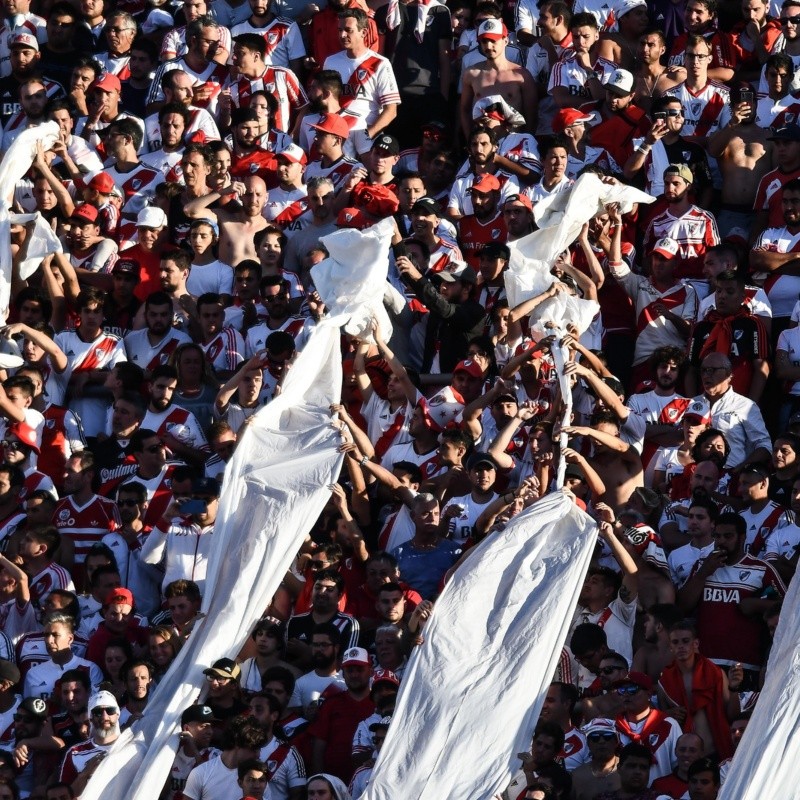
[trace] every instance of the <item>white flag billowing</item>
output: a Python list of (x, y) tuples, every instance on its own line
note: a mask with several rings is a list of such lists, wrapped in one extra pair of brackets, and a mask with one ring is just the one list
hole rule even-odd
[(729, 773), (719, 795), (719, 800), (763, 800), (770, 798), (785, 800), (800, 800), (800, 581), (796, 578), (791, 583), (783, 604), (767, 667), (766, 680), (750, 721), (734, 756)]
[(440, 800), (444, 798), (489, 798), (509, 784), (518, 751), (527, 749), (547, 688), (553, 676), (596, 540), (596, 524), (562, 492), (546, 497), (512, 520), (504, 531), (487, 537), (467, 558), (444, 589), (424, 630), (425, 643), (415, 651), (402, 683), (393, 722), (363, 800)]
[[(362, 233), (355, 232), (371, 262), (359, 265), (358, 279), (346, 279), (346, 266), (325, 261), (315, 267), (339, 275), (340, 283), (318, 288), (332, 315), (318, 324), (286, 378), (282, 394), (252, 417), (227, 468), (209, 563), (202, 612), (206, 615), (196, 626), (183, 649), (148, 702), (143, 718), (120, 737), (81, 795), (81, 800), (152, 800), (164, 785), (177, 750), (180, 712), (196, 700), (205, 684), (203, 670), (220, 657), (235, 657), (266, 608), (302, 542), (330, 496), (329, 486), (338, 476), (343, 458), (338, 449), (341, 440), (331, 424), (329, 406), (340, 401), (342, 372), (340, 330), (354, 318), (368, 321), (370, 313), (362, 307), (376, 296), (380, 305), (387, 273), (390, 226)], [(326, 242), (344, 235), (358, 249), (348, 230), (326, 236)], [(354, 284), (369, 283), (372, 292), (355, 292)]]
[(25, 279), (37, 269), (44, 255), (61, 250), (60, 243), (40, 214), (30, 215), (15, 215), (10, 213), (10, 203), (16, 186), (30, 168), (34, 159), (36, 142), (41, 141), (45, 151), (49, 150), (60, 134), (58, 124), (51, 121), (23, 131), (12, 144), (0, 163), (0, 325), (5, 324), (10, 304), (12, 257), (10, 230), (12, 222), (24, 224), (35, 220), (36, 226), (29, 242), (28, 257), (20, 267), (21, 278)]

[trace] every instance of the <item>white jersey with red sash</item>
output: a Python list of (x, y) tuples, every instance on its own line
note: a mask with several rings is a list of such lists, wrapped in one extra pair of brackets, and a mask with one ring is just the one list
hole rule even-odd
[(50, 476), (35, 468), (31, 468), (25, 471), (25, 483), (19, 495), (20, 502), (24, 501), (26, 497), (30, 496), (34, 492), (41, 490), (48, 492), (55, 500), (59, 499), (52, 480)]
[(25, 513), (20, 510), (14, 510), (7, 516), (0, 520), (0, 551), (4, 551), (7, 546), (9, 537), (14, 534), (20, 525), (24, 524), (26, 517)]
[(56, 506), (53, 517), (53, 523), (62, 536), (70, 538), (73, 542), (75, 550), (75, 563), (82, 565), (91, 546), (99, 541), (108, 533), (117, 530), (122, 524), (116, 503), (94, 494), (83, 506), (79, 506), (70, 495), (64, 498)]
[(677, 217), (667, 208), (651, 220), (645, 235), (643, 252), (649, 253), (659, 239), (667, 237), (675, 240), (679, 246), (678, 255), (679, 259), (675, 271), (677, 277), (702, 278), (703, 259), (707, 249), (720, 243), (720, 239), (715, 216), (693, 204), (685, 213)]
[(455, 243), (443, 238), (439, 238), (435, 247), (430, 254), (428, 266), (430, 272), (453, 271), (464, 259), (460, 249)]
[(686, 346), (684, 341), (673, 324), (658, 314), (657, 307), (662, 304), (671, 312), (691, 322), (696, 318), (698, 302), (694, 288), (690, 284), (679, 283), (662, 293), (653, 286), (647, 278), (632, 273), (626, 266), (611, 270), (615, 278), (619, 280), (634, 302), (637, 316), (637, 336), (634, 359), (634, 364), (639, 364), (645, 361), (657, 348), (665, 346)]
[(232, 371), (236, 369), (241, 362), (245, 360), (244, 355), (244, 342), (240, 334), (232, 328), (225, 328), (213, 337), (209, 342), (200, 344), (207, 361), (215, 370)]
[(350, 58), (344, 50), (330, 56), (325, 60), (324, 69), (334, 69), (341, 75), (344, 85), (343, 93), (339, 104), (351, 114), (358, 117), (359, 121), (354, 125), (354, 129), (363, 129), (374, 123), (384, 106), (400, 104), (400, 94), (391, 64), (387, 59), (368, 49), (357, 58)]
[(31, 599), (35, 606), (39, 606), (42, 600), (54, 590), (59, 589), (75, 592), (75, 587), (70, 573), (61, 566), (53, 562), (30, 579), (30, 589)]
[(305, 185), (288, 189), (284, 189), (279, 186), (270, 190), (267, 202), (262, 213), (266, 219), (284, 229), (288, 228), (294, 231), (302, 229), (302, 219), (310, 217), (309, 206), (307, 200), (307, 191)]
[(306, 320), (300, 317), (290, 317), (277, 327), (269, 327), (265, 322), (248, 329), (244, 350), (245, 356), (249, 358), (265, 348), (267, 339), (273, 332), (284, 331), (295, 339), (297, 349), (302, 348), (303, 339), (299, 338), (305, 329)]
[(67, 380), (74, 374), (87, 371), (107, 368), (111, 368), (121, 361), (126, 361), (125, 351), (121, 338), (113, 334), (102, 332), (94, 339), (88, 343), (79, 336), (79, 331), (64, 331), (56, 335), (55, 342), (66, 355), (68, 362), (67, 368), (63, 374)]
[(38, 458), (37, 468), (52, 478), (60, 486), (62, 481), (66, 462), (73, 453), (85, 448), (86, 443), (80, 420), (72, 410), (50, 403), (46, 408), (43, 414), (45, 421), (42, 431), (42, 451)]
[[(793, 274), (786, 273), (782, 270), (770, 273), (764, 283), (763, 287), (771, 305), (774, 318), (790, 317), (800, 294), (800, 276)], [(800, 232), (792, 234), (785, 226), (781, 227), (767, 228), (759, 237), (753, 248), (754, 250), (781, 253), (789, 253), (800, 252)], [(777, 205), (781, 206), (779, 193)]]
[(667, 91), (665, 95), (679, 99), (683, 107), (685, 119), (684, 126), (681, 132), (683, 136), (707, 137), (716, 131), (720, 125), (720, 115), (729, 102), (730, 98), (729, 91), (725, 85), (711, 79), (700, 91), (691, 91), (684, 82)]
[(126, 81), (130, 78), (131, 74), (129, 66), (130, 58), (130, 53), (123, 56), (113, 56), (108, 51), (94, 55), (95, 59), (100, 63), (104, 71), (113, 74), (122, 81)]
[(140, 366), (146, 373), (151, 372), (158, 366), (167, 364), (170, 357), (180, 344), (191, 342), (191, 338), (186, 334), (171, 328), (166, 335), (156, 344), (151, 344), (147, 329), (140, 329), (127, 334), (124, 339), (124, 344), (128, 360)]
[(266, 764), (268, 771), (268, 780), (272, 800), (289, 800), (290, 794), (298, 788), (306, 786), (306, 776), (304, 763), (295, 747), (287, 743), (281, 742), (273, 736), (271, 741), (260, 750), (259, 759)]
[(231, 79), (225, 86), (230, 89), (233, 104), (238, 108), (248, 108), (252, 94), (257, 91), (264, 91), (272, 95), (279, 103), (272, 125), (283, 132), (289, 131), (294, 118), (298, 111), (308, 103), (308, 99), (303, 88), (294, 72), (281, 66), (266, 67), (262, 75), (254, 79), (243, 76)]
[[(681, 422), (685, 411), (691, 400), (675, 393), (668, 395), (660, 395), (653, 391), (644, 393), (634, 394), (630, 396), (626, 404), (630, 409), (644, 419), (645, 423), (649, 424), (679, 426)], [(645, 471), (661, 445), (646, 438), (642, 455), (642, 460)]]
[(314, 177), (327, 177), (333, 182), (334, 188), (337, 192), (341, 188), (347, 178), (354, 169), (360, 166), (359, 162), (344, 156), (326, 167), (323, 165), (321, 160), (313, 161), (308, 164), (303, 177), (304, 183), (308, 183), (309, 180)]
[(140, 162), (137, 166), (126, 172), (119, 171), (115, 165), (105, 167), (105, 171), (111, 176), (115, 185), (123, 194), (123, 204), (121, 210), (122, 217), (135, 218), (144, 207), (150, 204), (155, 197), (156, 187), (165, 181), (165, 175), (159, 170)]
[(498, 148), (498, 154), (510, 160), (518, 163), (536, 172), (541, 173), (542, 169), (541, 159), (535, 138), (528, 133), (509, 133), (501, 141)]
[(394, 463), (401, 461), (407, 461), (414, 464), (420, 468), (424, 479), (435, 477), (442, 469), (439, 462), (438, 448), (425, 453), (419, 454), (415, 451), (413, 440), (400, 444), (395, 444), (388, 448), (381, 461), (381, 465), (387, 469), (391, 470)]
[(190, 447), (203, 450), (209, 450), (208, 444), (200, 424), (193, 413), (175, 404), (171, 404), (165, 411), (155, 412), (148, 409), (141, 424), (142, 428), (154, 431), (160, 436), (169, 434)]
[(215, 115), (220, 92), (228, 77), (229, 71), (227, 66), (213, 62), (209, 63), (200, 71), (193, 70), (182, 56), (160, 66), (155, 73), (147, 99), (147, 104), (165, 102), (165, 97), (161, 82), (163, 74), (174, 69), (179, 69), (193, 78), (193, 89), (212, 88), (209, 98), (197, 104)]
[(159, 474), (152, 478), (146, 479), (142, 477), (135, 472), (127, 477), (121, 482), (121, 486), (130, 483), (138, 483), (146, 488), (148, 507), (143, 518), (144, 526), (153, 528), (164, 514), (172, 499), (171, 477), (178, 463), (167, 463), (162, 469)]
[(650, 770), (650, 783), (659, 778), (670, 774), (678, 762), (675, 753), (675, 747), (677, 740), (683, 733), (678, 722), (657, 709), (652, 709), (646, 718), (637, 722), (632, 722), (621, 716), (616, 719), (616, 726), (622, 746), (635, 742), (641, 744), (649, 749), (653, 758), (653, 763)]
[(767, 543), (775, 529), (786, 523), (786, 509), (769, 499), (761, 511), (755, 512), (750, 508), (745, 508), (739, 512), (741, 517), (745, 520), (747, 527), (745, 546), (745, 552), (757, 558), (762, 558), (767, 546)]
[[(214, 119), (209, 112), (205, 109), (194, 106), (189, 106), (190, 121), (185, 131), (184, 137), (185, 141), (195, 141), (197, 136), (202, 135), (202, 141), (220, 140), (220, 135), (218, 127)], [(147, 116), (144, 122), (146, 147), (150, 153), (160, 149), (162, 145), (161, 132), (158, 119), (158, 113)]]
[(280, 67), (289, 68), (292, 60), (305, 58), (306, 53), (300, 30), (296, 22), (288, 18), (277, 17), (265, 26), (254, 27), (249, 20), (235, 25), (231, 30), (232, 38), (247, 33), (260, 35), (264, 38), (266, 45), (266, 51), (264, 57), (265, 64)]
[(577, 728), (573, 726), (565, 733), (564, 744), (556, 760), (564, 765), (565, 768), (570, 772), (582, 764), (590, 760), (590, 756), (585, 736)]

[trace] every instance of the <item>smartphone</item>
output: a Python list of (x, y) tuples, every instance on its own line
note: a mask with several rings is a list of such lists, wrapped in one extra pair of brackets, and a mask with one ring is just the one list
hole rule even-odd
[(653, 114), (653, 117), (654, 121), (663, 120), (665, 121), (667, 116), (665, 112), (657, 112)]
[(743, 103), (747, 103), (753, 105), (755, 101), (755, 92), (751, 89), (747, 89), (739, 91), (739, 101)]
[(204, 513), (207, 509), (207, 505), (203, 500), (197, 499), (189, 499), (180, 504), (179, 509), (180, 513), (186, 515), (199, 514)]

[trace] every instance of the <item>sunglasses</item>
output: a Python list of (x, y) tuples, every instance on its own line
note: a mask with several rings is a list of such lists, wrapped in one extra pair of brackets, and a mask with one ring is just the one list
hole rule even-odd
[(667, 117), (678, 117), (683, 116), (683, 109), (667, 109), (662, 112)]
[(12, 451), (22, 451), (25, 446), (21, 442), (13, 441), (1, 440), (0, 444), (3, 448)]
[(781, 24), (786, 25), (784, 24), (800, 25), (800, 15), (793, 15), (795, 16), (780, 17)]
[(587, 735), (587, 740), (591, 742), (609, 741), (614, 740), (617, 738), (615, 733), (609, 732), (594, 732)]
[(634, 695), (642, 689), (637, 685), (633, 684), (623, 685), (624, 686), (617, 687), (616, 692), (619, 695)]
[(445, 139), (445, 134), (437, 130), (427, 129), (423, 131), (423, 136), (433, 141), (441, 141)]
[(113, 716), (119, 713), (117, 709), (112, 707), (95, 707), (91, 712), (91, 716), (98, 717), (104, 714), (107, 716)]

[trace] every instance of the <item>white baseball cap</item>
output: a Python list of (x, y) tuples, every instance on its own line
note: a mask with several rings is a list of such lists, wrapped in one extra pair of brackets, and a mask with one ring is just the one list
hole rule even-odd
[(156, 206), (147, 206), (140, 211), (137, 217), (137, 227), (142, 227), (156, 229), (164, 228), (168, 223), (168, 219), (164, 211), (160, 208)]

